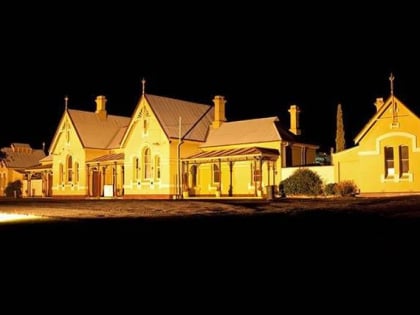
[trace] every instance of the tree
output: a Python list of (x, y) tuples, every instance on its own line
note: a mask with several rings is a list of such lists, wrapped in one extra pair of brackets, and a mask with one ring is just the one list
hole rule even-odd
[(336, 136), (335, 140), (336, 146), (336, 152), (338, 152), (342, 151), (346, 148), (344, 127), (342, 109), (341, 104), (338, 104), (337, 108), (336, 127)]
[(4, 192), (5, 192), (6, 197), (11, 197), (18, 198), (22, 197), (22, 188), (23, 184), (22, 181), (18, 180), (9, 183)]

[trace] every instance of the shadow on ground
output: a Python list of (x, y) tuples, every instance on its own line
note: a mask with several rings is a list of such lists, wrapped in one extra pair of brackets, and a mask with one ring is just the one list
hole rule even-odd
[(83, 255), (90, 257), (105, 255), (120, 255), (122, 259), (129, 257), (142, 257), (153, 260), (157, 257), (167, 261), (187, 258), (196, 259), (206, 262), (213, 261), (218, 264), (229, 261), (233, 263), (246, 264), (252, 261), (259, 263), (285, 262), (292, 260), (313, 262), (319, 260), (356, 259), (404, 257), (415, 254), (420, 238), (420, 220), (416, 219), (387, 218), (375, 215), (357, 214), (348, 215), (321, 211), (291, 215), (257, 213), (253, 215), (203, 215), (180, 217), (121, 219), (52, 220), (41, 222), (36, 221), (2, 225), (0, 231), (4, 249), (18, 250), (28, 248), (50, 254)]

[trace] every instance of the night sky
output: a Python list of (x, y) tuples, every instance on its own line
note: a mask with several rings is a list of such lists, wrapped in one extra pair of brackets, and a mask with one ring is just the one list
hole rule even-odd
[(0, 147), (8, 146), (13, 142), (26, 142), (39, 149), (44, 141), (49, 146), (64, 108), (64, 96), (69, 95), (69, 108), (94, 111), (94, 98), (101, 93), (108, 98), (107, 111), (111, 114), (131, 116), (141, 93), (141, 79), (146, 78), (146, 93), (211, 104), (214, 95), (224, 95), (227, 101), (226, 114), (228, 120), (234, 120), (278, 116), (286, 128), (290, 127), (288, 107), (293, 103), (301, 107), (301, 128), (306, 139), (327, 151), (334, 146), (336, 110), (338, 102), (342, 104), (347, 147), (353, 145), (353, 139), (375, 111), (373, 103), (377, 97), (388, 97), (390, 92), (388, 77), (392, 71), (395, 76), (395, 95), (415, 112), (420, 112), (419, 73), (418, 24), (414, 8), (377, 8), (369, 12), (366, 8), (335, 7), (323, 7), (318, 3), (312, 7), (288, 9), (267, 6), (245, 5), (226, 8), (214, 2), (195, 7), (179, 4), (132, 7), (108, 6), (104, 5), (93, 10), (83, 7), (44, 8), (39, 4), (6, 13), (13, 22), (3, 26), (2, 51), (2, 120), (0, 124)]

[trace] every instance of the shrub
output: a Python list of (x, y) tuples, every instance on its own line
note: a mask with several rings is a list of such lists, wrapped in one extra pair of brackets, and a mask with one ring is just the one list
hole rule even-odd
[(23, 185), (21, 181), (19, 180), (17, 180), (13, 182), (9, 182), (8, 186), (6, 187), (4, 192), (5, 192), (6, 197), (15, 197), (20, 198), (22, 195), (22, 187)]
[(319, 195), (322, 191), (322, 181), (317, 173), (309, 169), (302, 168), (297, 170), (289, 177), (285, 180), (281, 181), (280, 186), (282, 186), (285, 194), (288, 195)]
[(324, 190), (324, 194), (327, 195), (335, 195), (337, 190), (336, 191), (337, 187), (336, 189), (337, 184), (335, 183), (329, 183), (325, 185)]
[(357, 194), (358, 192), (358, 188), (355, 183), (351, 180), (343, 180), (345, 181), (340, 181), (340, 182), (336, 184), (335, 191), (337, 195), (344, 196), (353, 196)]

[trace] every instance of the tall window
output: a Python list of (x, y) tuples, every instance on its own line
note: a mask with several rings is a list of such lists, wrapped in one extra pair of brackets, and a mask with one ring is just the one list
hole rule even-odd
[(150, 148), (145, 148), (143, 154), (143, 179), (150, 179), (152, 176), (152, 163), (151, 152)]
[(138, 177), (139, 171), (139, 159), (136, 157), (134, 157), (133, 160), (133, 181), (137, 181), (139, 176)]
[(146, 117), (143, 121), (143, 133), (146, 134), (147, 134), (148, 130), (148, 121)]
[(391, 177), (395, 175), (394, 160), (394, 151), (393, 147), (386, 147), (384, 148), (385, 158), (385, 172), (387, 177)]
[(220, 184), (220, 169), (218, 164), (213, 164), (212, 167), (212, 183), (215, 184)]
[(59, 183), (61, 184), (63, 183), (64, 175), (64, 170), (63, 165), (61, 162), (59, 165)]
[(157, 156), (155, 158), (155, 178), (156, 180), (160, 180), (161, 175), (160, 164), (160, 158), (161, 157)]
[(409, 150), (408, 146), (400, 146), (399, 148), (400, 166), (400, 173), (401, 175), (405, 174), (409, 172)]
[(75, 179), (74, 177), (76, 183), (79, 182), (79, 163), (77, 162), (75, 162), (75, 172), (74, 170), (75, 177), (74, 175)]
[(73, 172), (72, 167), (72, 157), (70, 154), (67, 158), (66, 164), (67, 174), (67, 180), (68, 182), (72, 182), (72, 176)]

